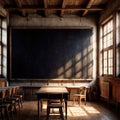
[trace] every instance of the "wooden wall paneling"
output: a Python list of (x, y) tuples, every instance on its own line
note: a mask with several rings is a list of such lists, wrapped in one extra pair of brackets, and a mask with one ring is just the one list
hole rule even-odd
[[(120, 105), (120, 78), (113, 78), (115, 77), (111, 78), (113, 77), (109, 78), (105, 77), (100, 77), (99, 86), (100, 84), (100, 97), (103, 98), (109, 102), (109, 103), (114, 105), (118, 108)], [(109, 84), (109, 87), (106, 85)], [(109, 95), (109, 100), (108, 98)]]
[(115, 96), (114, 95), (115, 99), (116, 104), (115, 102), (117, 109), (119, 107), (120, 99), (120, 81), (116, 81), (114, 87), (115, 85), (115, 92), (114, 94)]
[(100, 81), (100, 97), (105, 99), (105, 101), (106, 99), (109, 104), (110, 96), (110, 83), (105, 81)]

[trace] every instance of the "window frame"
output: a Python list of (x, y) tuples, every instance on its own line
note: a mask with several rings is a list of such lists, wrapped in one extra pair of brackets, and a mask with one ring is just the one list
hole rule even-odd
[(1, 18), (0, 16), (0, 49), (1, 47), (0, 54), (0, 58), (1, 56), (0, 61), (0, 78), (6, 78), (7, 76), (7, 19), (5, 18)]
[[(102, 68), (101, 75), (104, 76), (114, 76), (114, 67), (115, 69), (114, 62), (114, 55), (115, 57), (114, 50), (114, 21), (113, 17), (111, 18), (103, 24), (101, 26), (101, 32), (102, 32), (100, 41), (101, 43), (101, 48), (102, 62)], [(111, 21), (112, 23), (112, 29), (110, 30), (104, 31), (104, 29)], [(109, 36), (108, 35), (112, 36), (111, 38), (107, 38), (106, 43), (106, 44), (109, 43), (110, 39), (112, 43), (113, 44), (108, 45), (107, 47), (107, 44), (105, 48), (104, 44), (105, 46), (105, 37)], [(112, 54), (110, 54), (112, 57), (109, 56), (109, 52), (112, 51)], [(104, 55), (106, 51), (106, 56), (104, 56)], [(106, 33), (106, 34), (103, 33), (107, 32)], [(107, 63), (107, 65), (104, 64)], [(113, 62), (110, 62), (111, 61)]]

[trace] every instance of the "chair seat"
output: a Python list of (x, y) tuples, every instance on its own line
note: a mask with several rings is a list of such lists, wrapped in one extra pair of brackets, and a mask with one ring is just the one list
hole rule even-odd
[(51, 99), (50, 98), (49, 103), (60, 103), (62, 101), (58, 100)]
[(64, 106), (61, 104), (54, 103), (49, 105), (46, 107), (53, 108), (62, 108)]
[(75, 94), (72, 96), (83, 97), (85, 96), (81, 94)]

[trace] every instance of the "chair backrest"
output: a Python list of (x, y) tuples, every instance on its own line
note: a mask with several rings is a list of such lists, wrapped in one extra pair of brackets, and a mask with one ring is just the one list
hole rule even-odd
[(82, 95), (86, 96), (86, 87), (85, 86), (81, 86), (79, 90), (81, 91), (79, 93)]
[(6, 99), (11, 99), (12, 97), (12, 87), (9, 87), (7, 90), (7, 94), (6, 97), (7, 95)]
[(3, 90), (2, 93), (1, 97), (1, 101), (0, 102), (3, 103), (5, 98), (6, 92), (6, 90)]
[(13, 97), (16, 93), (16, 86), (12, 87), (12, 95)]
[(20, 92), (20, 86), (16, 86), (15, 91), (16, 94), (18, 95)]

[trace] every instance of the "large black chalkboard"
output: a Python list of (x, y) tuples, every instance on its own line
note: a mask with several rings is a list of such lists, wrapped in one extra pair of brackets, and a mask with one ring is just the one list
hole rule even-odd
[[(92, 30), (90, 29), (84, 29), (86, 30), (80, 29), (12, 29), (12, 37), (11, 41), (12, 45), (11, 62), (11, 73), (12, 78), (25, 78), (29, 79), (34, 78), (32, 79), (41, 78), (39, 79), (46, 78), (80, 78), (85, 75), (84, 74), (84, 70), (83, 65), (79, 65), (78, 66), (80, 68), (77, 68), (77, 62), (78, 64), (80, 60), (80, 64), (82, 63), (84, 56), (84, 52), (83, 54), (84, 49), (90, 47), (88, 46), (92, 46), (92, 41), (90, 38), (92, 34)], [(77, 59), (77, 55), (79, 55), (80, 53), (82, 57)], [(89, 64), (92, 64), (92, 59), (91, 59)], [(89, 76), (93, 74), (91, 73), (90, 72)], [(80, 74), (81, 75), (76, 75), (76, 74)], [(92, 48), (91, 51), (92, 53)]]

